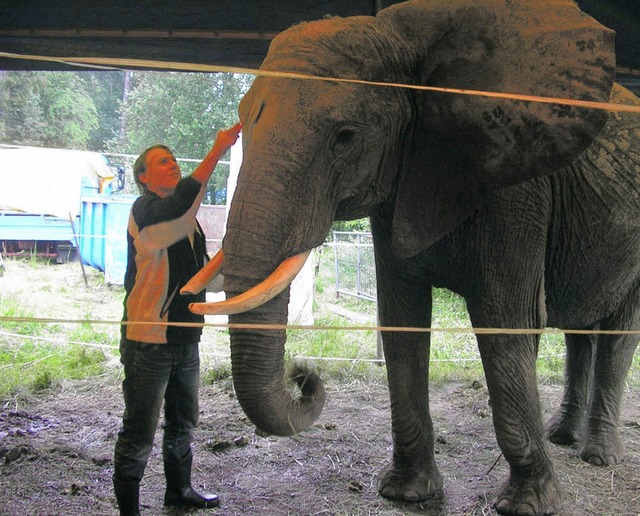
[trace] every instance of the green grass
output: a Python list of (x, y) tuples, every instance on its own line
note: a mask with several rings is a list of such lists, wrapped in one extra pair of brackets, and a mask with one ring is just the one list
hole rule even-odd
[[(67, 337), (70, 342), (88, 343), (115, 346), (116, 344), (116, 340), (114, 336), (101, 329), (99, 330), (88, 323), (82, 323), (75, 326), (67, 333)], [(87, 316), (86, 319), (90, 319), (92, 318)]]
[[(316, 366), (327, 376), (343, 378), (368, 378), (377, 380), (384, 377), (384, 369), (370, 361), (377, 358), (375, 331), (363, 330), (342, 330), (341, 327), (363, 325), (332, 314), (321, 313), (314, 323), (318, 326), (331, 326), (337, 329), (325, 330), (297, 330), (288, 332), (287, 355), (288, 361), (298, 357), (318, 357)], [(484, 375), (475, 337), (471, 332), (457, 332), (433, 331), (431, 339), (431, 353), (430, 382), (445, 383), (451, 381), (471, 382), (475, 380), (483, 380)], [(324, 249), (319, 263), (315, 305), (317, 313), (325, 303), (337, 304), (346, 309), (371, 318), (371, 326), (375, 325), (376, 303), (345, 295), (336, 298), (333, 253)], [(537, 373), (540, 383), (563, 384), (565, 349), (563, 335), (556, 333), (545, 333), (540, 336), (539, 356), (537, 362)], [(470, 329), (471, 325), (466, 309), (465, 301), (459, 296), (445, 289), (434, 289), (432, 327), (436, 329)], [(635, 355), (627, 381), (630, 386), (640, 386), (640, 349)]]
[[(112, 367), (118, 354), (118, 327), (86, 324), (44, 324), (29, 320), (38, 317), (30, 307), (30, 297), (10, 296), (0, 294), (0, 317), (25, 319), (20, 321), (0, 321), (0, 398), (6, 398), (22, 392), (56, 388), (66, 379), (80, 379), (120, 370)], [(355, 326), (376, 326), (376, 303), (345, 295), (336, 298), (332, 252), (325, 250), (320, 260), (315, 299), (315, 326), (331, 329), (289, 330), (285, 357), (289, 363), (304, 358), (327, 379), (385, 382), (386, 374), (377, 357), (377, 335), (374, 329), (356, 330), (347, 328)], [(434, 331), (432, 335), (430, 379), (434, 383), (483, 381), (484, 376), (474, 335), (468, 332)], [(232, 375), (228, 354), (228, 332), (205, 327), (202, 343), (202, 382), (209, 383), (226, 380)], [(542, 334), (540, 341), (540, 352), (537, 364), (539, 381), (546, 383), (562, 384), (564, 368), (564, 342), (561, 334)], [(463, 298), (443, 289), (434, 289), (433, 328), (471, 328)], [(98, 303), (104, 302), (106, 295), (113, 295), (117, 303), (121, 303), (121, 292), (92, 277)], [(71, 296), (78, 288), (46, 283), (34, 277), (33, 282), (50, 294)], [(640, 386), (640, 353), (636, 353), (627, 382), (629, 386)], [(326, 308), (331, 305), (338, 305), (340, 309), (358, 316), (357, 322)], [(35, 261), (29, 264), (33, 271), (47, 274), (47, 266)], [(93, 303), (86, 303), (84, 320), (99, 319), (92, 315)]]
[(353, 326), (353, 324), (334, 314), (316, 317), (315, 326), (331, 326), (333, 329), (307, 330), (289, 330), (287, 334), (286, 357), (289, 361), (301, 358), (305, 358), (323, 371), (323, 374), (340, 379), (378, 379), (381, 368), (377, 363), (376, 346), (376, 332), (372, 330), (350, 330), (341, 328), (347, 326)]
[[(475, 337), (472, 333), (436, 332), (432, 335), (431, 368), (431, 380), (442, 382), (450, 380), (460, 380), (465, 381), (482, 378), (484, 375)], [(437, 328), (471, 328), (471, 323), (467, 313), (464, 299), (452, 292), (445, 289), (434, 289), (433, 298), (433, 316), (432, 327)], [(564, 340), (561, 334), (542, 334), (540, 340), (539, 357), (537, 363), (537, 372), (539, 381), (547, 383), (559, 383), (563, 382), (564, 362)]]
[[(45, 324), (29, 320), (37, 317), (29, 308), (27, 300), (0, 295), (0, 316), (24, 320), (14, 321), (0, 321), (0, 398), (12, 397), (27, 392), (35, 392), (59, 387), (64, 380), (94, 377), (105, 372), (109, 356), (116, 350), (114, 339), (103, 331), (97, 331), (87, 324), (67, 328), (57, 324)], [(91, 347), (95, 344), (110, 346), (114, 351), (98, 347)], [(50, 285), (45, 285), (44, 289), (50, 289)]]
[(229, 360), (220, 360), (207, 363), (201, 367), (201, 381), (205, 384), (213, 384), (217, 382), (231, 378), (231, 364)]
[(24, 301), (14, 297), (8, 297), (0, 295), (0, 316), (7, 318), (18, 319), (27, 319), (18, 321), (0, 321), (0, 330), (17, 334), (26, 335), (42, 335), (46, 331), (41, 323), (27, 321), (35, 317), (33, 313), (24, 307)]
[(89, 348), (79, 345), (64, 345), (50, 344), (39, 341), (21, 341), (17, 340), (8, 344), (3, 337), (0, 348), (0, 397), (6, 397), (15, 395), (25, 390), (34, 392), (57, 387), (66, 379), (80, 379), (99, 375), (105, 371), (105, 363), (108, 357), (104, 351)]

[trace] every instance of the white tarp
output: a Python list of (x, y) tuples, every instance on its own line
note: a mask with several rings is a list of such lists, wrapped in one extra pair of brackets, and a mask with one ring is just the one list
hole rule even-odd
[(80, 213), (82, 179), (87, 178), (93, 184), (98, 185), (101, 179), (112, 177), (113, 173), (105, 159), (100, 153), (85, 151), (28, 147), (0, 149), (0, 210), (20, 211), (27, 213), (54, 215), (68, 220), (70, 212), (74, 218)]

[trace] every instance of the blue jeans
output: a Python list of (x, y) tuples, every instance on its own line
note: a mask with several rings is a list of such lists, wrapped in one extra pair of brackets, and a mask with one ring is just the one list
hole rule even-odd
[(114, 478), (123, 481), (141, 481), (151, 452), (163, 402), (165, 419), (163, 425), (163, 458), (172, 462), (181, 461), (191, 456), (191, 445), (194, 429), (198, 421), (199, 367), (199, 346), (197, 342), (183, 345), (152, 344), (123, 340), (120, 346), (121, 361), (124, 366), (125, 379), (122, 384), (125, 407), (122, 424), (115, 447), (114, 460)]

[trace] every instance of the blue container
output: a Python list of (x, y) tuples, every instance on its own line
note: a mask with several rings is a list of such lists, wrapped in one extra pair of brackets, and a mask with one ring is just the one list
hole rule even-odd
[(79, 241), (81, 258), (84, 263), (103, 272), (107, 283), (123, 285), (127, 256), (127, 245), (126, 238), (129, 213), (136, 196), (102, 197), (94, 197), (83, 197), (82, 201), (80, 234)]

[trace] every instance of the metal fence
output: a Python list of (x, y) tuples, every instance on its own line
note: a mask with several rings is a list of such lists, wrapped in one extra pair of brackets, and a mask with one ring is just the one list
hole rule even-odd
[(357, 232), (345, 232), (333, 231), (333, 241), (335, 264), (336, 290), (338, 294), (350, 295), (372, 301), (376, 301), (376, 283), (373, 244), (371, 233)]

